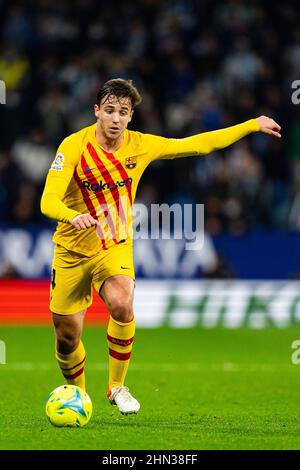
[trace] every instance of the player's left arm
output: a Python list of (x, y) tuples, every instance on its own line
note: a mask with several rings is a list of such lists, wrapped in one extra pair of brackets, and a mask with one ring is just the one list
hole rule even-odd
[(280, 133), (281, 127), (274, 120), (265, 116), (260, 117), (246, 121), (240, 124), (214, 131), (206, 132), (189, 137), (180, 139), (171, 139), (155, 136), (148, 136), (152, 138), (150, 143), (152, 150), (152, 159), (169, 159), (187, 156), (198, 155), (205, 155), (217, 150), (224, 148), (230, 145), (251, 133), (260, 131), (274, 136), (280, 139), (281, 135)]

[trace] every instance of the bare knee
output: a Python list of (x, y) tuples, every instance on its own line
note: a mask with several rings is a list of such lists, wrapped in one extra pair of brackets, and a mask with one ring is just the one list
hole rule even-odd
[(115, 320), (123, 323), (127, 323), (133, 320), (134, 315), (133, 314), (132, 302), (131, 299), (128, 299), (120, 297), (121, 298), (116, 298), (110, 302), (109, 309), (111, 315)]
[(56, 347), (58, 352), (62, 354), (69, 354), (75, 350), (77, 348), (80, 341), (80, 335), (76, 334), (72, 332), (60, 331), (60, 329), (56, 330)]
[(56, 339), (56, 348), (59, 353), (64, 354), (69, 354), (74, 351), (77, 347), (80, 341), (82, 330), (82, 322), (80, 317), (72, 317), (70, 316), (66, 317), (61, 315), (53, 314), (53, 321), (55, 329)]
[(124, 323), (128, 323), (132, 321), (134, 317), (133, 310), (133, 303), (134, 281), (129, 276), (121, 275), (115, 275), (117, 276), (112, 276), (105, 281), (101, 289), (100, 294), (104, 301), (109, 311), (111, 316), (117, 321)]

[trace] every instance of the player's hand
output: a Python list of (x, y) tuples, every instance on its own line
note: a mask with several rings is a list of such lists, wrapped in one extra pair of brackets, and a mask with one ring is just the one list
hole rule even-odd
[(261, 116), (257, 118), (258, 124), (259, 122), (260, 131), (274, 136), (278, 138), (281, 138), (280, 129), (281, 131), (281, 126), (274, 121), (273, 119), (269, 118), (266, 116)]
[(99, 224), (99, 222), (92, 217), (89, 213), (85, 213), (87, 214), (81, 214), (74, 217), (71, 223), (75, 229), (76, 228), (78, 230), (89, 228), (91, 227)]

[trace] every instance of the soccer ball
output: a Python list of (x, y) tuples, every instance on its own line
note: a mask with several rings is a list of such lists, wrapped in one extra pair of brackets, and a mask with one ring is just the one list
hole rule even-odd
[(92, 403), (88, 394), (81, 388), (74, 385), (62, 385), (53, 390), (48, 397), (45, 409), (47, 415), (50, 421), (54, 426), (63, 427), (81, 427), (87, 424), (91, 417), (92, 413)]

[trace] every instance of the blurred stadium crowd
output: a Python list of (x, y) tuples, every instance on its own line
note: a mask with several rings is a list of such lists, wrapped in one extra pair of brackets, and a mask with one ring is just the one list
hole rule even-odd
[(291, 104), (292, 82), (300, 78), (300, 19), (296, 2), (273, 2), (270, 15), (270, 3), (235, 0), (226, 2), (213, 0), (190, 1), (130, 0), (115, 1), (81, 0), (55, 2), (48, 0), (21, 2), (0, 0), (0, 78), (6, 83), (6, 105), (0, 105), (1, 140), (0, 145), (0, 220), (6, 222), (21, 223), (46, 221), (40, 213), (39, 202), (46, 174), (58, 145), (68, 134), (94, 122), (93, 107), (98, 89), (107, 79), (119, 77), (132, 79), (142, 93), (143, 103), (136, 109), (131, 128), (145, 132), (174, 137), (181, 137), (229, 126), (263, 114), (272, 117), (281, 124), (283, 137), (281, 141), (256, 133), (212, 157), (181, 159), (173, 162), (165, 161), (152, 164), (143, 177), (138, 194), (139, 203), (205, 203), (205, 229), (212, 234), (227, 232), (239, 234), (252, 227), (300, 229), (300, 105)]

